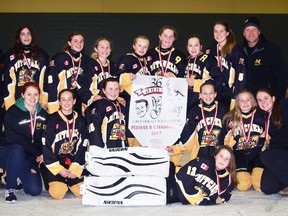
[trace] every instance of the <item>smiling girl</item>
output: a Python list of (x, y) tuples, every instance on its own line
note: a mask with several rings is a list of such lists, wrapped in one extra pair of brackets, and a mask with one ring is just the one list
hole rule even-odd
[(220, 96), (219, 101), (223, 102), (228, 108), (229, 106), (231, 110), (234, 106), (235, 100), (236, 95), (243, 89), (245, 89), (246, 85), (246, 70), (244, 60), (245, 55), (243, 51), (240, 46), (236, 44), (236, 42), (234, 34), (229, 26), (226, 22), (220, 20), (214, 23), (213, 30), (214, 39), (216, 43), (209, 49), (205, 52), (217, 60), (217, 64), (219, 68), (222, 73), (223, 79), (223, 91)]
[(239, 183), (236, 187), (241, 191), (245, 191), (249, 189), (252, 185), (256, 190), (260, 189), (260, 183), (261, 177), (263, 170), (263, 166), (260, 160), (260, 153), (266, 148), (265, 141), (265, 124), (263, 116), (261, 111), (257, 110), (257, 104), (255, 99), (251, 92), (246, 90), (242, 90), (236, 97), (236, 101), (234, 109), (233, 109), (224, 116), (223, 121), (226, 126), (225, 127), (228, 131), (225, 138), (225, 145), (232, 147), (235, 155), (236, 160), (237, 172), (237, 179)]
[(148, 59), (148, 63), (151, 68), (151, 74), (154, 75), (169, 77), (184, 77), (185, 65), (185, 55), (180, 51), (174, 47), (174, 42), (177, 38), (178, 35), (176, 29), (172, 26), (166, 25), (161, 27), (158, 34), (159, 41), (159, 45), (155, 48), (149, 50)]
[(60, 91), (67, 88), (73, 90), (76, 98), (75, 110), (81, 115), (82, 109), (82, 101), (79, 95), (78, 91), (80, 87), (78, 83), (78, 78), (83, 72), (83, 66), (90, 58), (83, 52), (84, 44), (84, 35), (80, 32), (73, 32), (69, 34), (66, 46), (64, 51), (57, 54), (51, 59), (50, 64), (49, 72), (46, 79), (47, 79), (48, 105), (48, 111), (50, 114), (54, 112), (58, 111), (59, 107), (58, 99), (58, 95)]
[[(167, 203), (170, 203), (179, 201), (183, 204), (200, 205), (210, 205), (224, 203), (230, 200), (232, 194), (231, 193), (237, 183), (236, 176), (236, 170), (235, 159), (232, 148), (225, 146), (220, 146), (212, 156), (201, 157), (190, 161), (176, 173), (175, 177), (171, 174), (167, 180)], [(176, 184), (174, 182), (176, 177)]]
[(215, 83), (217, 92), (220, 93), (220, 89), (222, 84), (222, 75), (219, 68), (217, 67), (217, 63), (216, 59), (209, 55), (203, 53), (202, 48), (203, 44), (201, 38), (197, 35), (192, 35), (188, 38), (187, 45), (187, 50), (189, 54), (187, 60), (187, 64), (185, 72), (185, 76), (189, 87), (188, 96), (187, 106), (188, 106), (187, 110), (190, 111), (191, 108), (199, 103), (199, 98), (200, 86), (204, 83), (209, 80), (213, 80)]
[(60, 109), (49, 117), (47, 120), (47, 128), (44, 134), (42, 142), (43, 142), (43, 157), (45, 165), (42, 165), (42, 174), (45, 186), (52, 198), (57, 199), (62, 199), (65, 195), (69, 188), (70, 190), (75, 196), (80, 197), (80, 186), (83, 181), (82, 177), (83, 173), (83, 167), (85, 163), (85, 153), (88, 142), (88, 133), (84, 117), (83, 117), (73, 110), (73, 105), (77, 102), (72, 90), (68, 89), (63, 89), (59, 94), (59, 103)]
[(21, 95), (21, 91), (25, 83), (30, 82), (34, 82), (38, 83), (41, 91), (40, 100), (41, 105), (45, 108), (47, 107), (48, 99), (47, 93), (44, 92), (44, 78), (49, 62), (49, 57), (47, 53), (37, 45), (36, 36), (34, 31), (32, 27), (28, 25), (23, 25), (17, 29), (15, 36), (15, 40), (13, 48), (8, 51), (5, 56), (4, 67), (4, 95), (5, 109), (8, 110), (15, 102)]
[[(120, 91), (120, 96), (125, 99), (126, 105), (127, 113), (129, 113), (130, 103), (132, 88), (132, 80), (136, 79), (137, 75), (150, 75), (151, 70), (147, 63), (147, 56), (146, 54), (149, 48), (149, 37), (142, 35), (140, 35), (134, 38), (132, 48), (133, 46), (133, 51), (130, 53), (128, 53), (120, 58), (117, 64), (117, 73), (119, 77)], [(127, 138), (130, 146), (140, 146), (140, 143), (138, 141), (130, 131), (128, 128), (127, 134)], [(129, 122), (128, 115), (126, 119), (128, 123)]]
[(38, 163), (42, 162), (42, 146), (41, 141), (46, 122), (46, 118), (47, 114), (45, 110), (42, 109), (39, 103), (40, 93), (40, 89), (37, 83), (33, 82), (28, 82), (23, 85), (21, 96), (16, 102), (16, 103), (9, 108), (5, 115), (5, 132), (8, 145), (0, 149), (0, 166), (5, 169), (7, 173), (6, 180), (6, 189), (5, 198), (7, 203), (14, 203), (18, 201), (15, 194), (15, 190), (17, 183), (17, 177), (21, 180), (25, 193), (35, 196), (40, 194), (42, 190), (42, 183), (40, 173), (38, 167)]
[(102, 148), (127, 147), (128, 145), (126, 138), (126, 111), (124, 106), (117, 101), (117, 99), (119, 96), (119, 84), (116, 78), (111, 77), (104, 80), (102, 91), (101, 93), (102, 99), (95, 101), (87, 108), (86, 112), (86, 116), (88, 120), (89, 124), (89, 137), (90, 145), (96, 145)]
[(104, 37), (96, 40), (94, 47), (94, 51), (91, 56), (91, 59), (84, 65), (82, 74), (79, 74), (78, 80), (78, 84), (80, 85), (79, 93), (84, 103), (89, 104), (96, 100), (101, 99), (100, 92), (102, 88), (103, 82), (106, 79), (112, 76), (115, 76), (115, 72), (116, 67), (115, 63), (108, 59), (112, 51), (112, 41), (109, 39)]
[(187, 118), (188, 119), (180, 137), (174, 145), (166, 147), (167, 150), (172, 153), (171, 156), (171, 162), (172, 160), (177, 167), (181, 165), (181, 156), (185, 151), (190, 151), (189, 160), (193, 160), (197, 157), (212, 155), (217, 148), (221, 145), (223, 145), (224, 137), (224, 133), (222, 125), (222, 119), (227, 110), (224, 106), (218, 103), (215, 99), (217, 94), (215, 86), (213, 82), (207, 82), (202, 84), (200, 88), (200, 94), (201, 102), (190, 111)]
[(267, 194), (279, 193), (280, 194), (286, 196), (288, 195), (288, 162), (287, 158), (288, 152), (288, 107), (285, 105), (279, 105), (279, 102), (275, 95), (271, 89), (261, 89), (257, 92), (256, 96), (259, 107), (265, 112), (265, 126), (267, 129), (266, 136), (269, 143), (269, 149), (264, 152), (261, 156), (261, 161), (264, 166), (264, 170), (261, 181), (261, 191)]

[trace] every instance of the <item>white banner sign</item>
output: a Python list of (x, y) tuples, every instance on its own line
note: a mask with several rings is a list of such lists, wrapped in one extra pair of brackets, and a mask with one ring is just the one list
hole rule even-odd
[(129, 128), (135, 137), (141, 144), (143, 146), (162, 149), (169, 145), (174, 144), (180, 136), (181, 133), (186, 121), (187, 96), (188, 86), (186, 80), (183, 78), (168, 78), (157, 76), (145, 76), (137, 75), (137, 79), (133, 80), (129, 116)]

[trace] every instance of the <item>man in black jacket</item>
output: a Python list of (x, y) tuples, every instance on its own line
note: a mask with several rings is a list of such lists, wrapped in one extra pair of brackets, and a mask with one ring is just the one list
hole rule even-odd
[(244, 41), (242, 47), (246, 55), (247, 75), (248, 75), (247, 82), (248, 89), (255, 95), (258, 89), (263, 88), (269, 88), (273, 89), (279, 98), (284, 98), (285, 87), (287, 84), (287, 69), (283, 59), (282, 54), (279, 48), (274, 44), (266, 40), (264, 36), (261, 31), (260, 24), (259, 20), (255, 17), (250, 17), (245, 19), (243, 23), (243, 31)]

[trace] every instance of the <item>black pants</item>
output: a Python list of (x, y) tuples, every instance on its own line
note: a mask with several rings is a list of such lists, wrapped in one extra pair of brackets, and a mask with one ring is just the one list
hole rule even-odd
[(166, 178), (167, 186), (166, 203), (169, 204), (169, 203), (180, 202), (178, 195), (178, 188), (175, 177), (175, 165), (171, 162), (170, 161), (170, 165), (169, 176)]
[(272, 149), (262, 153), (260, 157), (261, 161), (262, 162), (264, 166), (264, 170), (261, 181), (261, 190), (266, 194), (271, 194), (276, 193), (288, 186), (288, 149), (282, 149), (278, 148), (280, 149)]

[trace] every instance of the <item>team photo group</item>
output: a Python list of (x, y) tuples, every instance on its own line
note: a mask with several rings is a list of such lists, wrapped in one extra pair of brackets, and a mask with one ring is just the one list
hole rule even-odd
[(253, 189), (264, 195), (277, 193), (288, 197), (288, 71), (280, 49), (273, 43), (267, 40), (262, 33), (258, 17), (247, 17), (242, 24), (243, 43), (237, 43), (233, 32), (228, 23), (220, 20), (214, 22), (212, 33), (215, 42), (205, 49), (201, 37), (194, 33), (186, 40), (186, 54), (174, 46), (178, 33), (174, 26), (163, 24), (158, 33), (159, 44), (152, 48), (148, 36), (138, 34), (131, 43), (131, 52), (124, 54), (115, 62), (110, 59), (113, 47), (110, 39), (105, 37), (97, 38), (91, 55), (84, 53), (84, 34), (77, 31), (69, 33), (64, 50), (51, 56), (37, 44), (35, 32), (30, 25), (23, 25), (16, 30), (13, 47), (3, 54), (0, 49), (1, 77), (1, 116), (0, 149), (1, 187), (5, 192), (5, 203), (17, 203), (17, 191), (22, 190), (31, 197), (40, 195), (45, 189), (54, 200), (63, 199), (68, 192), (82, 199), (82, 205), (103, 206), (107, 205), (138, 206), (164, 205), (176, 202), (194, 205), (210, 205), (224, 203), (230, 200), (234, 190), (245, 191)]

